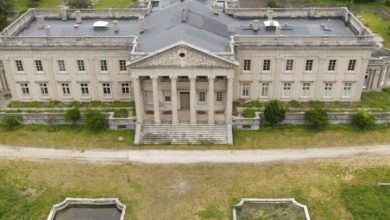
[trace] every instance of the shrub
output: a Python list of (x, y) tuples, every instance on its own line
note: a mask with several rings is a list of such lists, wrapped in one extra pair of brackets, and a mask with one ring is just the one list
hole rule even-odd
[(2, 120), (2, 124), (6, 130), (11, 130), (15, 128), (21, 124), (21, 118), (19, 116), (13, 115), (6, 115), (8, 116), (4, 116)]
[(27, 107), (30, 108), (37, 108), (41, 106), (41, 104), (37, 101), (34, 101), (27, 103)]
[(311, 108), (323, 108), (324, 107), (324, 103), (319, 101), (310, 101), (309, 104)]
[(66, 121), (72, 122), (72, 124), (77, 124), (75, 123), (81, 119), (81, 115), (79, 109), (77, 108), (74, 108), (67, 110), (65, 113), (64, 117)]
[(70, 103), (70, 106), (76, 108), (80, 108), (81, 107), (81, 103), (78, 101), (74, 101)]
[(267, 7), (274, 8), (283, 8), (283, 5), (279, 4), (276, 0), (268, 0), (267, 3)]
[(114, 111), (114, 117), (117, 118), (127, 118), (128, 116), (128, 110), (126, 109), (118, 109)]
[(328, 124), (328, 115), (326, 111), (322, 108), (320, 108), (316, 107), (318, 108), (313, 108), (305, 113), (305, 119), (310, 127), (317, 129), (321, 129), (325, 128)]
[(90, 103), (90, 107), (102, 107), (103, 105), (104, 104), (100, 101), (91, 101)]
[(267, 105), (264, 111), (264, 114), (266, 121), (272, 125), (275, 125), (280, 123), (285, 119), (285, 115), (286, 111), (284, 106), (282, 102), (277, 100), (271, 100)]
[(246, 102), (241, 104), (241, 107), (250, 107), (257, 108), (261, 108), (261, 104), (258, 100), (254, 100), (252, 101)]
[(385, 6), (386, 6), (390, 7), (390, 0), (386, 0), (385, 2)]
[(69, 0), (68, 4), (70, 8), (76, 9), (87, 8), (91, 8), (92, 6), (92, 1), (90, 0)]
[(95, 110), (88, 110), (86, 113), (86, 118), (85, 125), (89, 130), (93, 131), (97, 131), (104, 130), (107, 126), (106, 120), (104, 115), (99, 111)]
[(290, 106), (294, 108), (298, 108), (301, 107), (301, 103), (296, 100), (292, 100), (287, 104)]
[(245, 118), (255, 118), (256, 116), (256, 109), (250, 108), (245, 109), (242, 113), (242, 116)]
[(50, 102), (49, 100), (48, 107), (54, 108), (59, 107), (60, 107), (62, 103), (60, 101), (56, 100), (51, 100)]
[(372, 114), (366, 111), (360, 111), (353, 115), (352, 116), (351, 124), (355, 127), (363, 130), (372, 127), (375, 123), (374, 116), (373, 118)]

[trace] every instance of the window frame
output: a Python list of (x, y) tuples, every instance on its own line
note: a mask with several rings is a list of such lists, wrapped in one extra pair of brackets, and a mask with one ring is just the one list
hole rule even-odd
[(61, 82), (62, 94), (63, 96), (67, 96), (65, 97), (71, 96), (70, 83), (68, 82)]
[[(301, 95), (302, 98), (310, 98), (311, 94), (311, 92), (312, 82), (302, 82)], [(304, 93), (308, 92), (307, 93), (307, 94)]]
[(100, 71), (105, 73), (108, 72), (108, 64), (107, 60), (101, 60), (99, 61), (100, 65)]
[(66, 70), (65, 61), (63, 60), (57, 60), (58, 71), (61, 72), (66, 72)]
[(347, 71), (350, 72), (355, 72), (356, 70), (357, 60), (355, 59), (350, 59), (348, 63)]
[(251, 66), (252, 62), (251, 59), (244, 59), (243, 64), (243, 72), (251, 72), (252, 67), (251, 69), (252, 64)]
[[(343, 82), (342, 98), (351, 98), (353, 86), (353, 82)], [(349, 91), (347, 95), (346, 91)], [(348, 86), (346, 85), (349, 84)], [(347, 88), (349, 89), (346, 89)]]
[(34, 60), (36, 71), (36, 72), (40, 73), (44, 72), (43, 64), (42, 60)]
[(265, 72), (267, 72), (271, 71), (271, 59), (264, 59), (263, 62), (263, 69), (261, 69)]
[[(269, 98), (270, 92), (270, 82), (260, 82), (260, 98)], [(265, 94), (266, 92), (266, 96)]]
[(336, 71), (337, 61), (336, 59), (330, 59), (328, 63), (328, 69), (327, 67), (328, 72), (334, 72)]
[(83, 83), (80, 83), (80, 89), (82, 98), (83, 97), (88, 97), (90, 96), (89, 83), (85, 82), (81, 82)]
[(104, 97), (105, 96), (111, 96), (112, 94), (112, 87), (110, 82), (104, 82), (100, 85), (102, 85), (102, 89)]
[(288, 72), (292, 72), (294, 69), (294, 60), (292, 59), (287, 59), (286, 62), (285, 67), (285, 71)]
[(198, 91), (198, 103), (207, 103), (207, 91), (203, 90), (199, 90), (201, 91)]
[(49, 95), (48, 82), (40, 82), (38, 83), (40, 88), (41, 96), (45, 96), (45, 97)]
[(83, 60), (78, 60), (76, 61), (78, 68), (78, 72), (86, 72), (85, 61)]
[(313, 59), (307, 59), (305, 63), (305, 72), (311, 72), (313, 71), (314, 61)]
[(126, 60), (119, 60), (119, 66), (120, 72), (126, 72), (127, 70)]
[(24, 68), (23, 61), (21, 60), (15, 60), (15, 63), (17, 72), (22, 73), (24, 73)]
[(130, 83), (128, 82), (121, 82), (121, 92), (122, 96), (126, 96), (124, 97), (130, 96)]
[(29, 83), (27, 82), (22, 82), (20, 83), (19, 83), (21, 91), (22, 96), (25, 97), (30, 97), (30, 92)]
[[(240, 97), (243, 98), (249, 98), (250, 96), (250, 82), (240, 82)], [(247, 92), (244, 92), (245, 91)]]
[[(292, 92), (292, 87), (293, 83), (291, 82), (283, 82), (282, 91), (282, 98), (291, 98)], [(285, 92), (288, 91), (288, 94)]]
[(224, 101), (224, 95), (223, 91), (216, 91), (215, 98), (215, 102), (218, 103), (223, 103)]
[(331, 98), (332, 96), (334, 83), (332, 82), (324, 82), (323, 94), (323, 98)]

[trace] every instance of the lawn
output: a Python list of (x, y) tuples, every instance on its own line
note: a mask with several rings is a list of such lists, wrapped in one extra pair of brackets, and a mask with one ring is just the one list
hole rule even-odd
[[(49, 161), (44, 162), (0, 161), (0, 216), (4, 219), (10, 220), (17, 219), (46, 219), (52, 205), (61, 201), (66, 197), (117, 197), (127, 205), (126, 219), (162, 219), (231, 219), (231, 208), (238, 202), (241, 197), (295, 197), (297, 201), (307, 205), (312, 218), (317, 220), (360, 219), (369, 219), (386, 220), (375, 213), (390, 213), (388, 203), (390, 197), (389, 193), (369, 193), (349, 190), (361, 187), (368, 187), (374, 189), (377, 182), (390, 182), (390, 158), (370, 158), (330, 161), (302, 162), (259, 165), (186, 165), (180, 166), (136, 165), (132, 164), (122, 165), (99, 165)], [(375, 202), (375, 206), (367, 207), (359, 202), (366, 199)], [(367, 211), (363, 214), (352, 211), (356, 209)], [(351, 193), (360, 193), (350, 197)]]

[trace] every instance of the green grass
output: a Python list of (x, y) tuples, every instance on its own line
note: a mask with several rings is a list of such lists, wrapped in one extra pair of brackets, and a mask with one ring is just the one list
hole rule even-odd
[[(213, 165), (207, 164), (173, 166), (119, 164), (105, 165), (53, 161), (37, 162), (28, 162), (17, 160), (0, 160), (0, 213), (1, 219), (13, 220), (26, 219), (38, 220), (46, 218), (53, 204), (60, 202), (67, 197), (117, 197), (127, 205), (126, 214), (126, 219), (231, 219), (232, 207), (243, 197), (271, 198), (280, 197), (294, 197), (300, 202), (307, 205), (312, 219), (320, 220), (337, 219), (348, 220), (359, 219), (353, 210), (364, 210), (368, 213), (381, 213), (388, 216), (388, 193), (378, 193), (368, 188), (361, 190), (355, 190), (362, 186), (373, 186), (379, 181), (390, 182), (390, 157), (380, 157), (376, 158), (359, 158), (347, 160), (306, 162), (253, 165)], [(370, 210), (360, 204), (360, 200), (372, 201), (376, 205), (369, 206)], [(346, 198), (344, 192), (349, 192)]]
[(94, 4), (94, 7), (97, 8), (127, 8), (129, 4), (130, 4), (134, 2), (134, 0), (96, 0)]

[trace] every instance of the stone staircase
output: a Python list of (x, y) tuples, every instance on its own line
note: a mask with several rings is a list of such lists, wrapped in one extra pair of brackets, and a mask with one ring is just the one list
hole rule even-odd
[(182, 124), (178, 125), (164, 124), (159, 125), (151, 124), (143, 124), (138, 126), (136, 133), (135, 144), (164, 144), (164, 143), (181, 144), (232, 144), (233, 141), (232, 136), (231, 125), (196, 125)]

